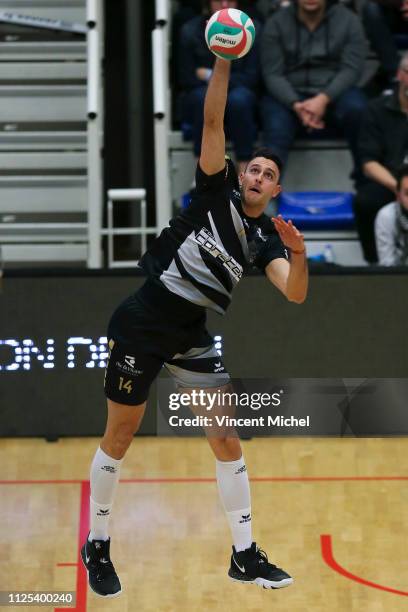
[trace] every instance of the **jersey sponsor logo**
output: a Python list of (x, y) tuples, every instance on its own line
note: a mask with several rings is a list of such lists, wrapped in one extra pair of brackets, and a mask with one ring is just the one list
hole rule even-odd
[(206, 228), (202, 228), (196, 235), (195, 238), (196, 242), (208, 253), (223, 265), (229, 272), (237, 282), (241, 279), (243, 272), (242, 266), (231, 256), (222, 251), (218, 246), (214, 237)]
[(256, 233), (257, 232), (259, 238), (264, 242), (268, 241), (267, 240), (266, 236), (264, 236), (260, 227), (257, 227)]

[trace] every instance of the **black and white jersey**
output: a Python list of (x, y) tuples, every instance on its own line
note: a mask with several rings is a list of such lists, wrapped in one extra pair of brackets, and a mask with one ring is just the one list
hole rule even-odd
[(217, 174), (209, 176), (204, 173), (198, 164), (196, 174), (196, 188), (190, 204), (183, 212), (171, 220), (168, 227), (164, 229), (141, 259), (140, 265), (149, 276), (173, 293), (199, 306), (212, 309), (219, 313), (224, 314), (231, 301), (232, 290), (240, 280), (246, 267), (251, 265), (263, 270), (271, 260), (278, 258), (288, 258), (288, 254), (272, 222), (267, 215), (262, 214), (257, 218), (247, 217), (242, 208), (238, 179), (233, 163), (227, 158), (225, 168)]

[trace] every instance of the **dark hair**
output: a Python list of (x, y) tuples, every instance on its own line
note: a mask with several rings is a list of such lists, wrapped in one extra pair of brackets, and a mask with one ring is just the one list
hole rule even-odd
[(260, 147), (255, 151), (251, 157), (250, 161), (252, 161), (254, 158), (261, 157), (272, 160), (275, 163), (279, 170), (280, 175), (283, 169), (283, 163), (281, 159), (271, 148), (267, 147)]
[(397, 187), (398, 191), (399, 191), (401, 187), (402, 181), (405, 177), (408, 177), (408, 164), (404, 164), (398, 168), (396, 175), (397, 183)]
[[(204, 11), (209, 12), (210, 8), (210, 1), (212, 0), (202, 0), (202, 6)], [(245, 10), (246, 6), (247, 3), (243, 0), (237, 0), (237, 7), (241, 10)]]

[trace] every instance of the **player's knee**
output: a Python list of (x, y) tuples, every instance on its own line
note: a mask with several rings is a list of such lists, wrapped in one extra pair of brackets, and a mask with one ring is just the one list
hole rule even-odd
[(123, 457), (130, 445), (136, 432), (133, 426), (129, 424), (122, 424), (122, 425), (115, 427), (114, 430), (108, 431), (105, 435), (103, 443), (105, 449), (108, 455), (118, 459)]
[(212, 440), (210, 443), (216, 458), (222, 461), (232, 461), (237, 460), (241, 457), (242, 453), (240, 442), (238, 437), (233, 437), (225, 435)]

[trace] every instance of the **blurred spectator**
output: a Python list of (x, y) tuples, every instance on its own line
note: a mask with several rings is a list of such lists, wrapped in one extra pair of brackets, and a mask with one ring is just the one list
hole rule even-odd
[(376, 263), (377, 255), (374, 234), (374, 220), (379, 209), (386, 204), (394, 200), (397, 187), (396, 175), (399, 167), (408, 160), (408, 52), (402, 57), (397, 74), (398, 85), (391, 95), (383, 95), (370, 101), (361, 128), (359, 146), (364, 173), (367, 178), (358, 188), (354, 203), (356, 222), (365, 258), (370, 263)]
[(355, 179), (359, 179), (360, 167), (358, 160), (357, 135), (366, 102), (364, 95), (356, 86), (363, 70), (366, 47), (363, 30), (358, 17), (349, 8), (324, 0), (298, 0), (289, 6), (281, 8), (268, 19), (264, 27), (261, 45), (261, 65), (267, 93), (262, 102), (262, 120), (265, 145), (271, 147), (285, 162), (297, 132), (303, 125), (303, 131), (325, 130), (326, 126), (338, 128), (347, 140), (353, 156), (355, 169), (353, 175)]
[(201, 14), (202, 10), (202, 0), (179, 0), (179, 7), (172, 17), (172, 31), (171, 33), (172, 55), (173, 61), (177, 56), (177, 42), (179, 39), (181, 29), (184, 24), (185, 23), (197, 15)]
[(404, 165), (399, 171), (397, 175), (397, 200), (388, 204), (379, 210), (375, 220), (375, 236), (378, 255), (378, 263), (385, 266), (404, 265), (408, 265), (408, 165)]
[(399, 57), (394, 35), (396, 33), (403, 33), (408, 35), (408, 0), (366, 0), (362, 8), (362, 19), (368, 39), (377, 55), (386, 78), (386, 86), (392, 84), (398, 67)]
[[(206, 43), (204, 34), (206, 25), (209, 15), (223, 8), (241, 8), (241, 4), (236, 0), (210, 0), (203, 3), (204, 9), (203, 14), (192, 19), (185, 23), (180, 33), (178, 66), (180, 84), (184, 92), (181, 107), (182, 121), (191, 125), (195, 157), (200, 155), (204, 100), (215, 57), (209, 50)], [(232, 61), (231, 72), (225, 118), (225, 128), (227, 137), (232, 140), (240, 171), (251, 157), (257, 133), (256, 120), (256, 89), (260, 74), (256, 37), (254, 47), (245, 57)], [(259, 23), (255, 21), (255, 27), (259, 37)]]
[[(263, 24), (265, 20), (265, 12), (260, 9), (259, 4), (256, 0), (240, 0), (239, 4), (239, 8), (245, 12), (253, 21), (257, 21), (261, 24)], [(257, 31), (258, 36), (260, 31)], [(281, 0), (275, 0), (279, 2)]]

